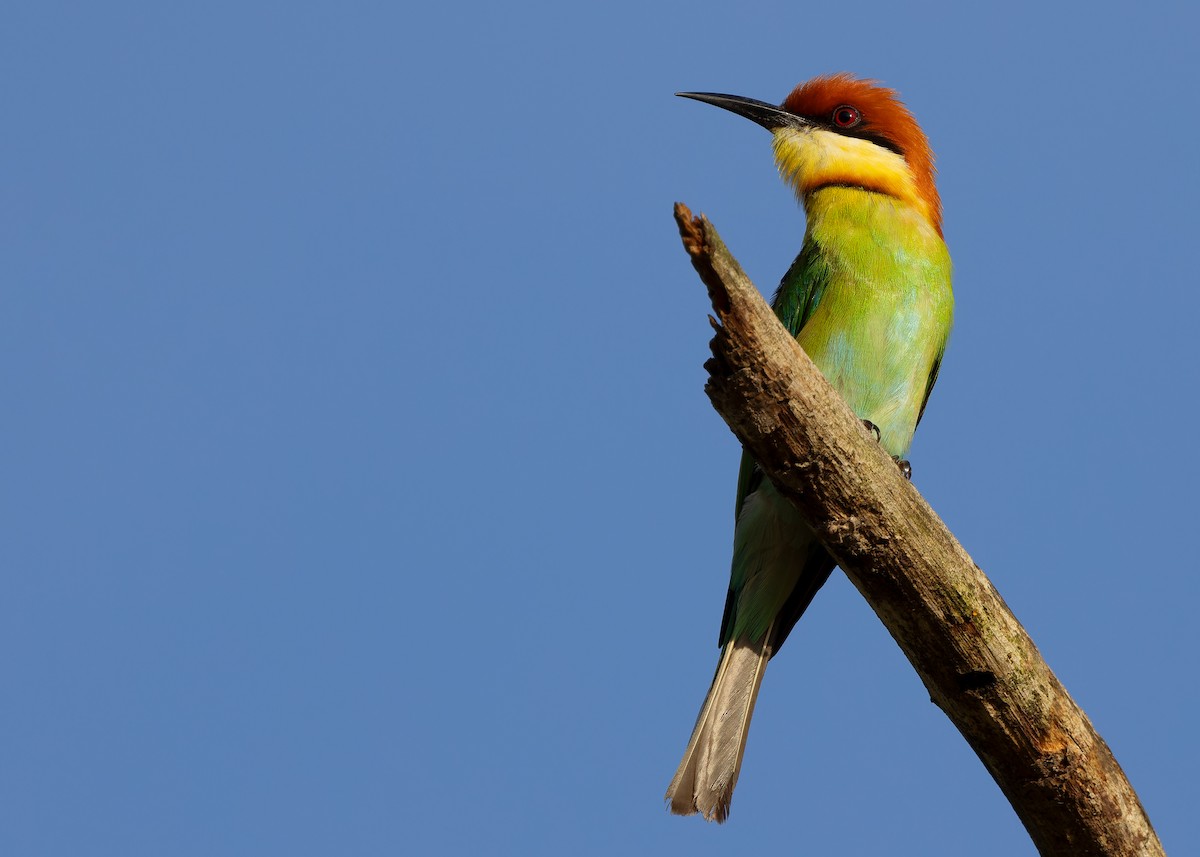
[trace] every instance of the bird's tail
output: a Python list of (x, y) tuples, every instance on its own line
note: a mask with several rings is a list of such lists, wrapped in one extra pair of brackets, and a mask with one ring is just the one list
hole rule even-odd
[(671, 812), (681, 815), (702, 814), (706, 820), (722, 822), (728, 817), (733, 791), (737, 781), (754, 707), (771, 650), (769, 630), (760, 642), (731, 639), (725, 646), (711, 687), (702, 708), (680, 765), (666, 793)]

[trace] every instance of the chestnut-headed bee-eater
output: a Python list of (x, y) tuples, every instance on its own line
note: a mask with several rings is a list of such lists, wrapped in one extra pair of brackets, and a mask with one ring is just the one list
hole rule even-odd
[[(951, 263), (943, 236), (933, 157), (925, 134), (893, 90), (846, 74), (818, 77), (794, 88), (780, 107), (744, 97), (707, 93), (678, 93), (748, 117), (771, 132), (775, 159), (782, 178), (793, 187), (805, 211), (806, 230), (801, 251), (783, 278), (772, 303), (778, 317), (855, 412), (875, 431), (883, 448), (898, 460), (904, 458), (935, 382), (952, 323)], [(748, 728), (765, 667), (836, 566), (801, 516), (743, 451), (737, 485), (731, 578), (719, 636), (721, 658), (681, 763), (665, 795), (673, 813), (726, 820), (746, 745)]]

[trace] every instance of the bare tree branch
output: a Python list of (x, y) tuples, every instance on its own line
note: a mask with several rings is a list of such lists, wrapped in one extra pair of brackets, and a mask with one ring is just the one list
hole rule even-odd
[(708, 290), (717, 316), (706, 391), (718, 412), (780, 490), (806, 515), (824, 544), (888, 629), (916, 670), (930, 694), (970, 744), (1004, 792), (1043, 856), (1160, 855), (1163, 849), (1137, 797), (1106, 744), (1046, 664), (1034, 644), (987, 578), (777, 319), (709, 223), (677, 203), (675, 213), (685, 247)]

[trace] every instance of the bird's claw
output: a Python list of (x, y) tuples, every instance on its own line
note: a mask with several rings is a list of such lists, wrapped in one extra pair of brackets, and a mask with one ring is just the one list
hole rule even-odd
[[(898, 456), (892, 456), (903, 476), (911, 482), (912, 470), (910, 463), (906, 460), (902, 459)], [(875, 435), (877, 442), (881, 442), (881, 432), (877, 425), (869, 420), (863, 419), (862, 422), (865, 427)]]

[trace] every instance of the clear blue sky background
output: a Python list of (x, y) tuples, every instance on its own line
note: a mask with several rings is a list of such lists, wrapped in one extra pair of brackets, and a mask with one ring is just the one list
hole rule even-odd
[(1196, 849), (1197, 415), (1197, 19), (1174, 4), (1068, 5), (653, 3), (560, 4), (70, 3), (10, 3), (0, 17), (0, 205), (5, 282), (0, 293), (1, 742), (0, 851), (8, 855), (645, 854), (1033, 854), (1016, 816), (860, 597), (838, 573), (769, 670), (731, 820), (724, 828), (667, 815), (660, 801), (712, 672), (728, 568), (737, 443), (703, 396), (708, 304), (675, 236), (670, 204), (680, 199), (711, 216), (758, 284), (770, 290), (799, 247), (803, 217), (774, 172), (766, 132), (728, 113), (671, 96), (681, 89), (726, 91), (776, 101), (803, 78), (842, 69), (899, 87), (937, 148), (959, 307), (953, 341), (913, 453), (915, 481), (993, 580), (1129, 773), (1170, 852)]

